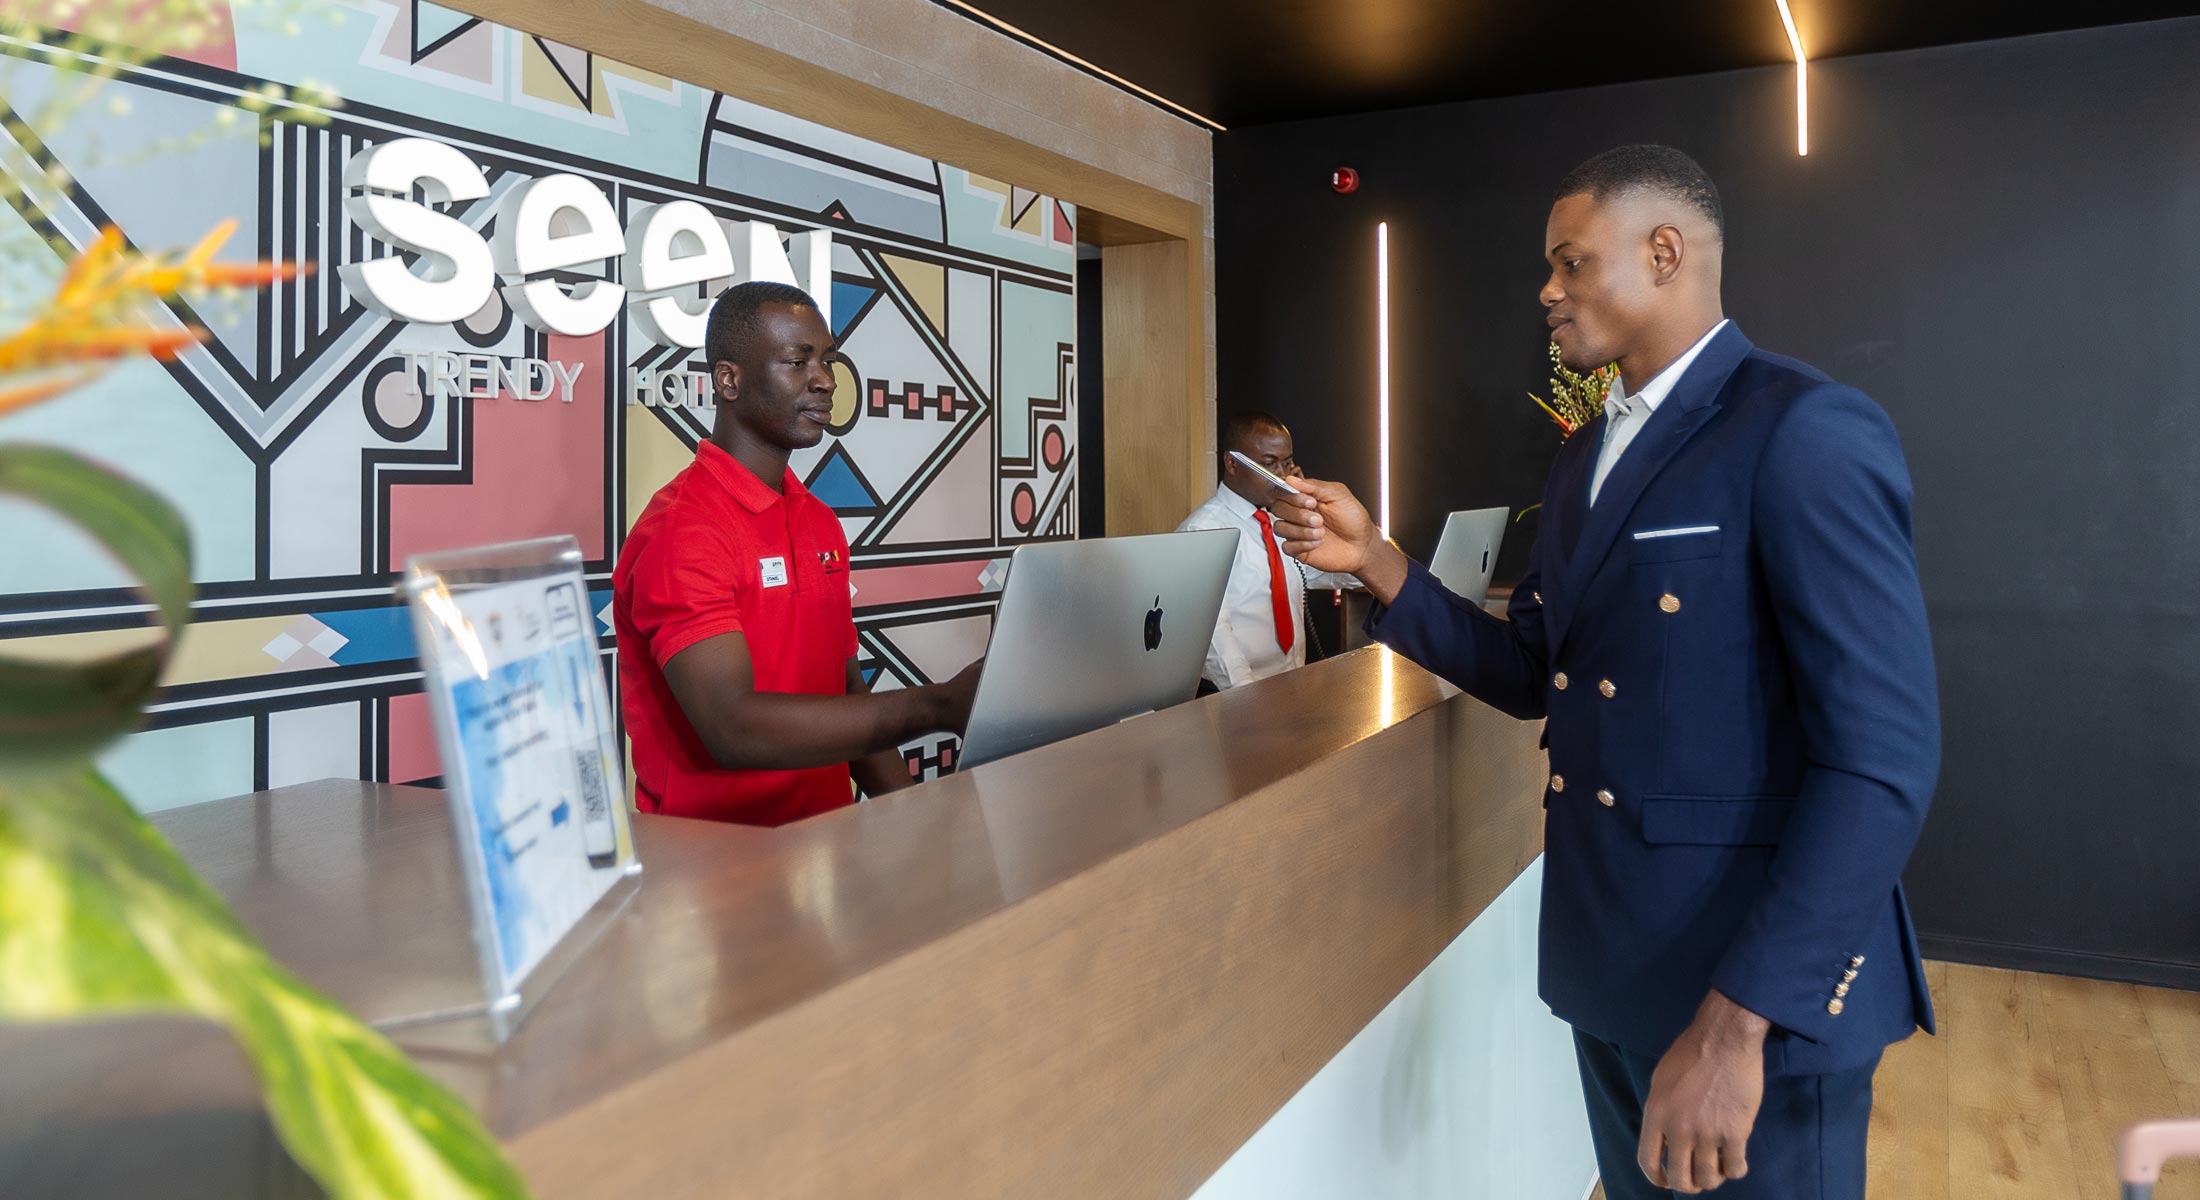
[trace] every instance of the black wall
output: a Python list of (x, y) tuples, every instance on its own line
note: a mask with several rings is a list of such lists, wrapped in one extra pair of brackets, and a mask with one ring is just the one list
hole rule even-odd
[(1077, 477), (1080, 537), (1104, 537), (1106, 506), (1105, 498), (1103, 290), (1101, 259), (1080, 259), (1077, 264), (1076, 323), (1077, 348), (1076, 379), (1078, 406), (1078, 452)]
[[(1553, 185), (1575, 163), (1614, 144), (1665, 141), (1697, 156), (1721, 187), (1729, 216), (1726, 309), (1757, 344), (1804, 359), (1875, 396), (1900, 427), (1916, 484), (1916, 538), (1939, 663), (1946, 740), (1940, 794), (1907, 878), (1929, 952), (1956, 959), (2200, 986), (2200, 400), (2200, 110), (2192, 97), (2200, 18), (1812, 64), (1812, 153), (1795, 155), (1793, 71), (1768, 69), (1237, 130), (1216, 138), (1220, 408), (1271, 407), (1294, 425), (1300, 463), (1372, 493), (1375, 471), (1375, 223), (1392, 222), (1394, 533), (1416, 554), (1430, 550), (1445, 510), (1535, 501), (1558, 434), (1523, 393), (1544, 388), (1541, 241)], [(1507, 544), (1499, 575), (1518, 576), (1534, 517)], [(1339, 164), (1362, 173), (1357, 195), (1333, 195), (1326, 177)]]

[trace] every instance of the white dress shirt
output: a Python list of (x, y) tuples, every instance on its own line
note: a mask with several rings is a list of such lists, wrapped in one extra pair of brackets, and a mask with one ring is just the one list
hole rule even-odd
[(1627, 448), (1710, 340), (1730, 322), (1722, 319), (1695, 344), (1633, 395), (1626, 394), (1624, 380), (1615, 380), (1605, 402), (1607, 422), (1604, 439), (1591, 484), (1590, 502), (1593, 506), (1608, 475)]
[(1230, 529), (1241, 533), (1202, 675), (1222, 689), (1240, 686), (1304, 665), (1307, 642), (1304, 613), (1304, 593), (1307, 587), (1332, 588), (1358, 586), (1355, 580), (1309, 570), (1282, 552), (1282, 539), (1273, 540), (1282, 566), (1293, 626), (1293, 644), (1289, 652), (1280, 648), (1273, 608), (1268, 553), (1253, 504), (1224, 485), (1178, 526), (1178, 531)]

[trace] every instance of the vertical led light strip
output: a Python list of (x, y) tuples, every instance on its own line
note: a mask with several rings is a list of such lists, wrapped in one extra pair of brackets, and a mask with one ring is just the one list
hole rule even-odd
[(1788, 0), (1775, 0), (1796, 61), (1797, 119), (1797, 143), (1799, 156), (1808, 156), (1808, 99), (1806, 54), (1788, 4)]
[(1377, 273), (1379, 382), (1378, 401), (1378, 507), (1380, 532), (1387, 537), (1391, 522), (1390, 420), (1390, 340), (1388, 222), (1380, 222), (1378, 226), (1378, 254)]

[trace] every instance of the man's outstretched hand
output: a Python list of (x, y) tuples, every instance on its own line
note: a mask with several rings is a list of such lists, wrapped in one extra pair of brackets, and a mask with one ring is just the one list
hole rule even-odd
[(1389, 604), (1406, 580), (1406, 558), (1376, 527), (1363, 504), (1342, 484), (1308, 478), (1296, 478), (1292, 481), (1302, 494), (1279, 496), (1270, 506), (1276, 532), (1285, 540), (1285, 551), (1315, 570), (1358, 576), (1380, 603)]

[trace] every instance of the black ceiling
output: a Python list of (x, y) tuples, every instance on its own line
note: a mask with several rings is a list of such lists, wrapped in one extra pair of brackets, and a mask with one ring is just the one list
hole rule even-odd
[[(1792, 62), (1774, 0), (1051, 0), (970, 0), (980, 9), (1227, 127)], [(2200, 14), (2197, 0), (1789, 0), (1810, 58), (1823, 58)]]

